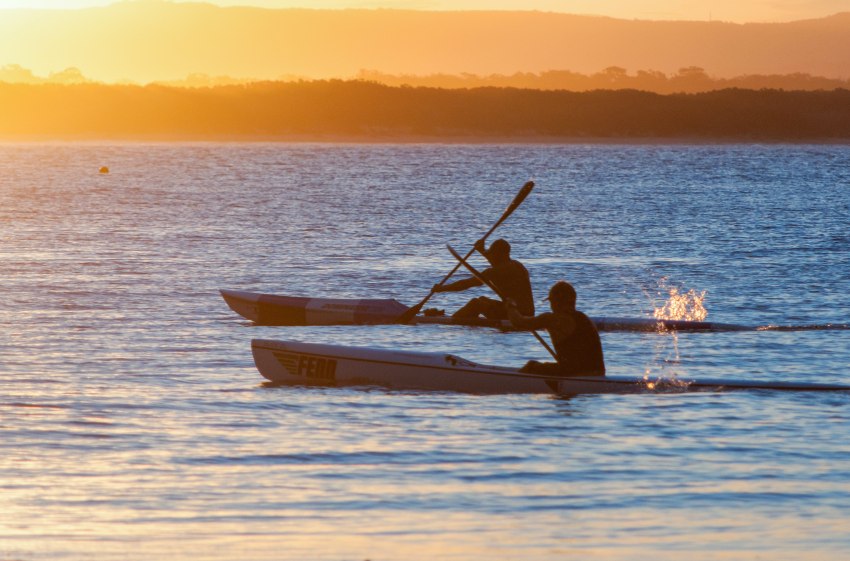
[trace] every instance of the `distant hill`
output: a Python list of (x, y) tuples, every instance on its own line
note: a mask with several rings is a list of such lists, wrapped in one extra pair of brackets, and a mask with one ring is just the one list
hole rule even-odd
[(73, 10), (0, 10), (0, 65), (19, 65), (42, 76), (74, 67), (89, 79), (112, 82), (127, 80), (143, 83), (160, 80), (180, 80), (192, 74), (237, 78), (276, 79), (287, 74), (311, 78), (352, 77), (364, 69), (390, 75), (471, 74), (483, 75), (564, 70), (591, 75), (613, 66), (633, 72), (642, 68), (674, 76), (682, 68), (695, 67), (718, 79), (753, 74), (771, 75), (800, 73), (836, 79), (850, 79), (850, 13), (790, 23), (740, 24), (717, 22), (644, 21), (539, 12), (443, 12), (396, 10), (327, 10), (243, 8), (148, 0), (119, 3), (107, 7)]

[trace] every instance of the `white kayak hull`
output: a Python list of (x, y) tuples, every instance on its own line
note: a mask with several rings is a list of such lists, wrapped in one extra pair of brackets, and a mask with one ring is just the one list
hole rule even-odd
[[(394, 324), (409, 307), (393, 299), (338, 299), (297, 297), (221, 289), (220, 293), (230, 308), (243, 317), (257, 324), (271, 326), (379, 324)], [(649, 318), (590, 317), (599, 331), (636, 331), (647, 332), (670, 331), (736, 331), (754, 329), (750, 327), (724, 323), (676, 320), (662, 320)], [(514, 330), (509, 321), (477, 319), (459, 321), (447, 316), (433, 316), (417, 315), (408, 323), (415, 324), (444, 324)]]
[(398, 390), (440, 391), (479, 394), (548, 394), (565, 395), (654, 392), (663, 391), (711, 391), (745, 389), (759, 389), (805, 391), (849, 391), (850, 386), (803, 383), (714, 380), (691, 381), (687, 380), (650, 380), (643, 377), (601, 376), (558, 378), (520, 372), (515, 368), (479, 364), (452, 354), (432, 352), (400, 351), (372, 348), (309, 343), (294, 341), (253, 339), (252, 351), (256, 365), (261, 375), (275, 384), (342, 387), (351, 386), (372, 386)]

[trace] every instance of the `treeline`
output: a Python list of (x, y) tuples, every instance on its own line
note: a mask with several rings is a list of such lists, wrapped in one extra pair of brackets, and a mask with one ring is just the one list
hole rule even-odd
[(235, 140), (348, 139), (391, 141), (413, 139), (502, 139), (519, 141), (593, 139), (714, 139), (721, 140), (850, 141), (850, 90), (800, 91), (730, 89), (696, 94), (659, 94), (634, 90), (577, 92), (503, 88), (445, 89), (418, 87), (394, 87), (366, 81), (311, 81), (294, 83), (270, 82), (196, 89), (155, 86), (115, 86), (94, 84), (52, 85), (0, 84), (0, 138), (137, 139), (231, 139)]
[(585, 91), (604, 89), (633, 89), (665, 94), (676, 93), (696, 93), (727, 89), (776, 89), (812, 91), (817, 90), (850, 89), (850, 80), (815, 76), (805, 73), (779, 74), (756, 74), (725, 78), (712, 77), (703, 68), (696, 66), (682, 67), (677, 73), (669, 75), (656, 70), (640, 70), (632, 75), (623, 67), (611, 66), (597, 73), (583, 74), (566, 70), (553, 70), (536, 73), (520, 72), (508, 75), (495, 74), (484, 76), (468, 73), (463, 74), (397, 75), (371, 70), (361, 70), (355, 78), (362, 80), (373, 81), (392, 86), (403, 86), (449, 88), (508, 87), (527, 89)]
[[(452, 89), (468, 89), (485, 87), (580, 91), (631, 89), (665, 94), (676, 93), (696, 93), (726, 89), (775, 89), (812, 91), (819, 90), (850, 89), (850, 80), (817, 76), (805, 73), (781, 74), (756, 74), (725, 78), (712, 77), (702, 67), (694, 66), (680, 68), (677, 73), (669, 75), (655, 70), (640, 70), (632, 75), (623, 67), (610, 66), (597, 73), (583, 74), (566, 70), (551, 70), (537, 73), (519, 72), (509, 75), (495, 74), (483, 76), (470, 73), (418, 75), (406, 74), (391, 74), (373, 70), (359, 70), (354, 80), (375, 82), (391, 86), (404, 86)], [(41, 78), (30, 70), (14, 64), (0, 66), (0, 82), (27, 84), (80, 84), (97, 82), (84, 76), (78, 68), (70, 67)], [(180, 87), (212, 87), (253, 83), (259, 80), (193, 73), (183, 79), (154, 82), (158, 85)], [(280, 76), (275, 81), (303, 81), (304, 77)]]

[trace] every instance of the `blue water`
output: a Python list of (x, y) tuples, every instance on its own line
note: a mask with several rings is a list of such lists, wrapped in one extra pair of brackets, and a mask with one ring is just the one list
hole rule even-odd
[[(0, 560), (398, 560), (713, 559), (846, 560), (850, 542), (850, 395), (767, 392), (701, 393), (561, 398), (267, 387), (253, 365), (249, 344), (254, 337), (454, 352), (481, 362), (513, 366), (546, 354), (531, 335), (446, 326), (255, 327), (230, 311), (217, 293), (220, 288), (327, 297), (393, 297), (413, 305), (453, 264), (444, 244), (466, 249), (495, 221), (525, 181), (534, 179), (536, 190), (499, 230), (531, 272), (540, 310), (549, 284), (564, 277), (577, 286), (580, 308), (590, 315), (650, 317), (676, 293), (701, 298), (709, 321), (758, 325), (825, 325), (850, 322), (850, 145), (386, 145), (278, 144), (0, 144), (0, 437)], [(817, 330), (679, 334), (603, 333), (608, 373), (667, 377), (850, 382), (850, 330)], [(437, 295), (429, 304), (451, 311), (480, 291)]]

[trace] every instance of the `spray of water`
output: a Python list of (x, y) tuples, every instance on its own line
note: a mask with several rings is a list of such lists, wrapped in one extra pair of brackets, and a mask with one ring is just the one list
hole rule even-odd
[(680, 292), (679, 288), (662, 286), (662, 288), (668, 291), (669, 296), (665, 303), (660, 307), (656, 307), (654, 311), (654, 318), (659, 319), (682, 320), (697, 321), (704, 321), (708, 314), (704, 304), (706, 295), (706, 291), (699, 292), (693, 289), (691, 289), (686, 292)]
[[(656, 340), (653, 359), (646, 368), (644, 374), (644, 380), (648, 389), (659, 389), (664, 386), (669, 389), (686, 388), (689, 383), (680, 378), (677, 367), (680, 363), (678, 340), (678, 333), (674, 331), (665, 331), (659, 325), (659, 334), (663, 336)], [(676, 320), (704, 321), (708, 314), (705, 304), (706, 291), (697, 291), (693, 289), (685, 290), (668, 284), (667, 278), (663, 277), (659, 282), (660, 293), (668, 295), (662, 306), (654, 307), (654, 315), (655, 319)]]

